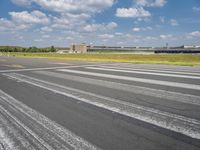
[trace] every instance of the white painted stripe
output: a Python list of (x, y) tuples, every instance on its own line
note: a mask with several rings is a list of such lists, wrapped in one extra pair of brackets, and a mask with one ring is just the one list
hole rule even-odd
[(121, 91), (125, 91), (133, 93), (140, 94), (148, 96), (157, 97), (163, 99), (161, 100), (165, 100), (167, 99), (173, 101), (190, 104), (196, 105), (200, 105), (200, 97), (192, 95), (180, 93), (168, 91), (157, 89), (148, 88), (144, 87), (131, 85), (113, 82), (109, 81), (94, 79), (83, 77), (78, 76), (74, 75), (63, 74), (54, 72), (44, 71), (34, 71), (34, 73), (46, 75), (47, 76), (60, 78), (69, 80), (73, 81), (78, 82), (89, 84), (96, 85), (109, 88), (116, 89)]
[(81, 71), (76, 70), (62, 69), (56, 69), (59, 71), (72, 73), (79, 74), (88, 75), (92, 76), (103, 77), (107, 78), (116, 79), (132, 81), (145, 83), (152, 84), (167, 86), (174, 87), (189, 89), (196, 90), (200, 90), (200, 85), (189, 84), (183, 83), (174, 82), (166, 81), (156, 80), (150, 79), (138, 78), (134, 77), (122, 76), (107, 74), (91, 72)]
[(142, 106), (127, 102), (95, 94), (63, 86), (34, 78), (28, 76), (17, 74), (3, 74), (17, 80), (49, 90), (56, 93), (61, 94), (86, 103), (105, 109), (124, 115), (133, 118), (158, 126), (167, 129), (180, 133), (181, 133), (193, 138), (200, 139), (200, 121), (195, 119), (193, 119), (178, 115), (167, 112), (166, 112), (151, 108)]
[(4, 108), (1, 106), (0, 107), (0, 111), (3, 111), (11, 118), (18, 124), (19, 124), (19, 126), (23, 128), (25, 130), (36, 139), (47, 149), (49, 150), (53, 150), (53, 148), (41, 138), (30, 129), (15, 117), (9, 112)]
[(144, 69), (142, 70), (151, 69), (153, 71), (159, 71), (161, 70), (165, 72), (166, 71), (176, 72), (185, 73), (185, 72), (188, 73), (195, 73), (199, 74), (200, 73), (199, 69), (200, 67), (194, 67), (178, 66), (162, 65), (155, 64), (147, 65), (138, 64), (134, 65), (129, 63), (130, 64), (120, 64), (122, 65), (115, 63), (117, 64), (107, 64), (106, 66), (114, 67), (118, 67), (125, 68), (123, 67), (127, 68), (126, 67), (134, 69)]
[[(15, 109), (19, 111), (16, 113), (21, 113), (29, 117), (39, 124), (42, 125), (43, 129), (46, 129), (42, 132), (47, 135), (49, 131), (53, 133), (53, 134), (57, 136), (62, 140), (60, 144), (59, 143), (61, 149), (63, 146), (61, 147), (63, 141), (65, 142), (73, 148), (75, 149), (88, 150), (88, 149), (95, 150), (99, 149), (99, 148), (91, 144), (85, 140), (66, 129), (55, 122), (49, 119), (43, 115), (31, 108), (19, 101), (12, 97), (6, 93), (0, 90), (0, 100), (2, 100), (9, 104), (10, 106), (15, 108)], [(33, 125), (31, 129), (30, 129), (27, 127), (9, 112), (2, 107), (2, 109), (0, 106), (1, 110), (4, 110), (9, 116), (14, 117), (15, 121), (17, 122), (30, 133), (35, 137), (43, 143), (47, 148), (48, 149), (54, 149), (49, 145), (53, 144), (54, 145), (55, 144), (53, 139), (55, 138), (51, 137), (50, 141), (52, 141), (51, 143), (47, 143), (41, 138), (33, 132), (33, 131), (36, 130), (37, 130), (37, 128), (35, 129)], [(33, 127), (34, 129), (34, 130), (31, 130)], [(46, 136), (42, 137), (45, 138), (45, 137)], [(65, 149), (67, 149), (66, 146)]]
[(57, 62), (51, 63), (53, 62), (47, 64), (51, 64), (62, 65), (74, 65), (70, 63)]
[(0, 73), (4, 73), (15, 72), (30, 71), (34, 71), (45, 70), (60, 69), (65, 68), (71, 68), (84, 67), (93, 66), (97, 66), (94, 64), (90, 65), (81, 65), (67, 66), (57, 67), (53, 67), (39, 68), (32, 68), (22, 69), (18, 69), (4, 70), (0, 70)]
[(170, 71), (159, 69), (161, 70), (155, 69), (150, 69), (136, 68), (132, 68), (124, 66), (125, 67), (113, 66), (100, 66), (100, 67), (113, 69), (128, 70), (136, 71), (149, 72), (161, 73), (174, 74), (187, 75), (200, 76), (200, 73), (196, 73), (188, 71), (189, 72), (177, 71)]
[[(19, 150), (14, 144), (13, 142), (7, 135), (3, 129), (3, 128), (0, 127), (0, 150)], [(2, 120), (0, 120), (0, 123), (2, 123)], [(0, 119), (2, 119), (1, 116)]]
[(175, 74), (159, 73), (148, 72), (140, 71), (126, 70), (119, 68), (121, 69), (107, 68), (99, 67), (101, 68), (97, 67), (99, 68), (95, 67), (86, 67), (84, 68), (95, 70), (111, 71), (116, 72), (131, 73), (141, 74), (150, 75), (164, 76), (169, 77), (185, 78), (194, 79), (200, 79), (200, 76), (192, 76), (190, 75), (191, 76), (185, 75)]

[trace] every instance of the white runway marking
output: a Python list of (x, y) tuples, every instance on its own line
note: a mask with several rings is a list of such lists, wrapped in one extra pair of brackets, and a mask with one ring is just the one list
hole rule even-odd
[(6, 115), (14, 120), (17, 124), (31, 135), (36, 139), (40, 142), (38, 143), (40, 143), (47, 149), (52, 150), (54, 149), (41, 138), (30, 129), (24, 124), (15, 117), (9, 112), (4, 108), (1, 106), (0, 105), (0, 110), (6, 113)]
[(50, 64), (63, 65), (74, 65), (70, 63), (57, 62), (53, 63), (47, 63)]
[(106, 78), (117, 79), (131, 81), (146, 83), (160, 85), (174, 87), (183, 88), (187, 89), (200, 90), (200, 85), (190, 84), (174, 82), (166, 81), (156, 80), (150, 79), (138, 78), (134, 77), (122, 76), (107, 74), (91, 72), (81, 71), (76, 70), (62, 69), (56, 69), (59, 71), (63, 72), (67, 72), (71, 73), (87, 75), (99, 77), (104, 77)]
[(169, 70), (168, 72), (168, 70), (164, 70), (160, 69), (161, 70), (157, 69), (151, 69), (147, 68), (149, 69), (140, 68), (136, 68), (124, 67), (115, 66), (111, 66), (107, 65), (109, 66), (100, 66), (100, 67), (113, 69), (128, 70), (136, 71), (151, 72), (160, 73), (164, 73), (171, 74), (169, 73), (173, 74), (188, 75), (200, 76), (200, 73), (193, 72), (187, 71), (188, 72), (180, 71), (173, 71)]
[(33, 71), (38, 74), (42, 74), (47, 76), (61, 78), (77, 82), (79, 82), (94, 85), (96, 85), (109, 88), (114, 89), (131, 92), (132, 93), (140, 94), (149, 96), (156, 97), (166, 100), (167, 99), (173, 101), (196, 105), (200, 105), (200, 97), (192, 95), (180, 93), (168, 91), (157, 89), (148, 88), (139, 86), (129, 85), (125, 84), (102, 80), (94, 79), (83, 77), (72, 75), (58, 73), (46, 71)]
[[(0, 90), (0, 112), (3, 113), (13, 120), (14, 120), (14, 123), (17, 123), (19, 127), (29, 133), (29, 137), (31, 138), (33, 137), (40, 143), (49, 150), (58, 149), (72, 149), (70, 148), (84, 150), (89, 149), (93, 150), (100, 149), (86, 141), (73, 133), (70, 131), (64, 128), (53, 121), (24, 104), (17, 100), (12, 97), (4, 92)], [(24, 122), (28, 123), (26, 124), (22, 123)], [(20, 142), (24, 142), (26, 141), (22, 141)]]
[(116, 72), (131, 73), (141, 74), (150, 75), (164, 76), (169, 77), (185, 78), (194, 79), (200, 79), (200, 75), (199, 77), (197, 76), (180, 75), (175, 74), (159, 73), (148, 72), (138, 71), (128, 70), (120, 69), (104, 68), (100, 67), (102, 68), (92, 67), (86, 67), (84, 68), (95, 70), (111, 71)]
[(65, 68), (71, 68), (84, 67), (95, 66), (97, 65), (92, 64), (94, 65), (79, 65), (69, 66), (65, 66), (59, 67), (61, 66), (57, 67), (53, 67), (39, 68), (32, 68), (22, 69), (18, 69), (4, 70), (0, 70), (0, 73), (4, 73), (15, 72), (30, 71), (34, 71), (45, 70), (60, 69)]
[(195, 119), (193, 119), (178, 115), (167, 112), (166, 112), (151, 108), (138, 105), (131, 103), (118, 100), (88, 92), (83, 91), (63, 86), (34, 78), (28, 76), (12, 73), (14, 74), (3, 74), (17, 80), (45, 89), (50, 90), (50, 91), (70, 97), (76, 100), (82, 101), (89, 104), (105, 109), (121, 114), (127, 116), (152, 124), (163, 128), (171, 130), (176, 132), (181, 133), (193, 138), (200, 139), (200, 121)]
[(153, 70), (155, 71), (159, 71), (161, 70), (165, 72), (166, 71), (173, 72), (175, 72), (173, 71), (182, 73), (186, 72), (195, 73), (199, 74), (200, 72), (200, 67), (193, 67), (181, 66), (177, 66), (163, 65), (153, 64), (149, 65), (137, 64), (131, 64), (129, 63), (125, 64), (121, 64), (115, 63), (117, 64), (108, 64), (105, 66), (115, 67), (128, 68), (137, 69), (141, 70), (140, 69), (144, 70), (149, 69), (153, 71)]
[[(3, 129), (3, 127), (2, 129), (0, 125), (0, 150), (19, 150), (14, 144), (9, 137), (8, 137)], [(1, 120), (0, 123), (2, 123)]]

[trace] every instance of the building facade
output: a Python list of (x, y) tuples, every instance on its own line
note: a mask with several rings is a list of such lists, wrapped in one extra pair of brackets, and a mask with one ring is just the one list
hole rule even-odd
[(72, 44), (70, 47), (70, 53), (87, 53), (87, 45), (83, 43), (84, 44)]

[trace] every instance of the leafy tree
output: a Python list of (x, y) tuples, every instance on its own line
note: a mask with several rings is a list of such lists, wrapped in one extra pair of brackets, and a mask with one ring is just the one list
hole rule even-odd
[(55, 52), (56, 50), (54, 46), (51, 46), (50, 51), (51, 52)]

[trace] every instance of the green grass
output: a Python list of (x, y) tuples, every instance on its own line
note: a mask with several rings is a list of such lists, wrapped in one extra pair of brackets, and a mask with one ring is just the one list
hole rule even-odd
[(108, 62), (119, 62), (134, 63), (153, 64), (164, 64), (177, 65), (196, 66), (200, 66), (200, 55), (182, 54), (151, 54), (147, 55), (141, 54), (64, 54), (36, 53), (3, 53), (3, 55), (8, 55), (18, 57), (38, 58), (60, 59), (67, 60), (72, 60), (89, 61)]

